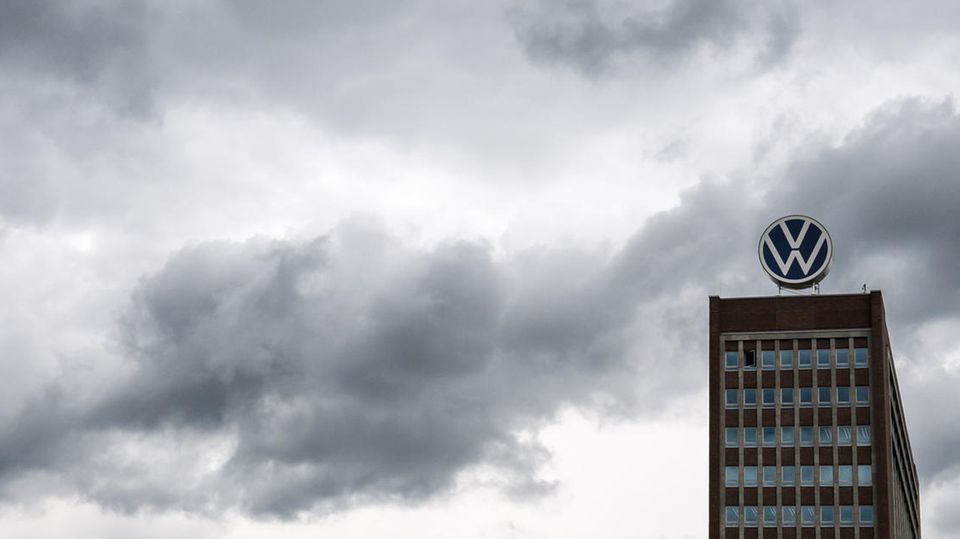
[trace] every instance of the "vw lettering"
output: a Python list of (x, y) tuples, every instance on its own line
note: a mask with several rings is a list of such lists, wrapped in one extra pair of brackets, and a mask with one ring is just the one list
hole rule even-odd
[(790, 215), (777, 220), (768, 226), (761, 237), (758, 250), (762, 267), (775, 282), (784, 287), (797, 289), (806, 288), (814, 285), (824, 278), (828, 272), (832, 257), (832, 241), (825, 227), (813, 218), (801, 215)]

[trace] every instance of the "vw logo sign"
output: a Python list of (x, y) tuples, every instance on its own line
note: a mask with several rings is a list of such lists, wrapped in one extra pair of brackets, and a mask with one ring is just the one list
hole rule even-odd
[(796, 289), (810, 287), (824, 278), (828, 272), (832, 257), (832, 241), (826, 229), (817, 220), (801, 215), (790, 215), (777, 220), (768, 226), (761, 237), (759, 245), (759, 256), (762, 267), (771, 278), (781, 286)]

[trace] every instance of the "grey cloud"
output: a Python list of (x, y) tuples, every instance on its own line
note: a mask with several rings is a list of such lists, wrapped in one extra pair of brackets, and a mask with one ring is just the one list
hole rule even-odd
[[(950, 103), (931, 105), (908, 100), (889, 104), (836, 146), (810, 148), (758, 197), (754, 178), (706, 181), (684, 194), (679, 205), (650, 219), (623, 248), (610, 253), (543, 247), (503, 259), (482, 243), (454, 242), (428, 251), (402, 245), (375, 227), (351, 224), (312, 242), (258, 240), (199, 244), (172, 255), (166, 265), (140, 282), (122, 323), (122, 343), (129, 358), (128, 371), (93, 399), (76, 400), (68, 385), (40, 398), (0, 430), (0, 475), (6, 488), (32, 473), (50, 473), (99, 502), (124, 508), (179, 507), (192, 511), (239, 507), (256, 514), (285, 515), (388, 500), (419, 500), (448, 490), (473, 466), (489, 464), (504, 473), (506, 490), (534, 493), (548, 487), (536, 473), (549, 454), (519, 432), (535, 431), (567, 406), (624, 415), (655, 414), (705, 383), (706, 296), (773, 293), (754, 260), (757, 232), (785, 212), (806, 212), (822, 220), (832, 232), (838, 252), (826, 291), (856, 291), (864, 280), (885, 292), (897, 357), (915, 359), (900, 364), (914, 449), (925, 483), (957, 468), (958, 441), (946, 435), (956, 418), (942, 411), (960, 409), (951, 391), (920, 392), (919, 330), (932, 322), (960, 319), (955, 306), (958, 241), (952, 216), (960, 195), (953, 177), (960, 119)], [(188, 481), (128, 481), (150, 470), (136, 466), (121, 467), (102, 455), (104, 446), (161, 434), (200, 440), (226, 438), (223, 461)]]
[(598, 74), (612, 67), (635, 62), (663, 66), (672, 65), (698, 52), (726, 52), (744, 41), (757, 51), (757, 59), (762, 63), (773, 63), (788, 53), (799, 31), (799, 13), (790, 1), (758, 2), (750, 0), (672, 0), (663, 9), (655, 10), (596, 0), (569, 0), (558, 7), (557, 3), (539, 2), (529, 9), (518, 11), (514, 18), (517, 35), (529, 55), (537, 61), (567, 63), (588, 74)]

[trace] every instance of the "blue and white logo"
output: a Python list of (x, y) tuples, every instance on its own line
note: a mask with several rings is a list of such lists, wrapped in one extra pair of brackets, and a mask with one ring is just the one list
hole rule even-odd
[(816, 284), (826, 276), (832, 259), (832, 241), (826, 229), (817, 221), (809, 217), (800, 215), (790, 215), (779, 219), (768, 226), (761, 237), (759, 247), (759, 258), (764, 269), (773, 280), (782, 286), (790, 288), (805, 288)]

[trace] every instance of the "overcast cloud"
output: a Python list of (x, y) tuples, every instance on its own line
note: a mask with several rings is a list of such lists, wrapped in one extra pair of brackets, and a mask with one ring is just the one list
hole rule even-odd
[[(577, 537), (601, 515), (606, 537), (701, 536), (707, 507), (683, 513), (676, 498), (622, 500), (619, 490), (670, 469), (695, 492), (706, 492), (700, 445), (678, 443), (679, 429), (705, 430), (707, 297), (773, 294), (754, 259), (758, 233), (781, 214), (806, 213), (827, 224), (837, 253), (824, 293), (883, 289), (913, 448), (921, 475), (925, 536), (955, 537), (960, 526), (952, 511), (960, 490), (959, 410), (960, 246), (960, 116), (956, 108), (958, 39), (950, 2), (900, 5), (730, 1), (338, 2), (46, 2), (12, 0), (0, 4), (0, 290), (0, 524), (14, 537), (57, 537), (69, 532), (98, 536), (294, 537), (321, 533), (341, 537), (428, 536)], [(587, 478), (604, 478), (590, 493)]]

